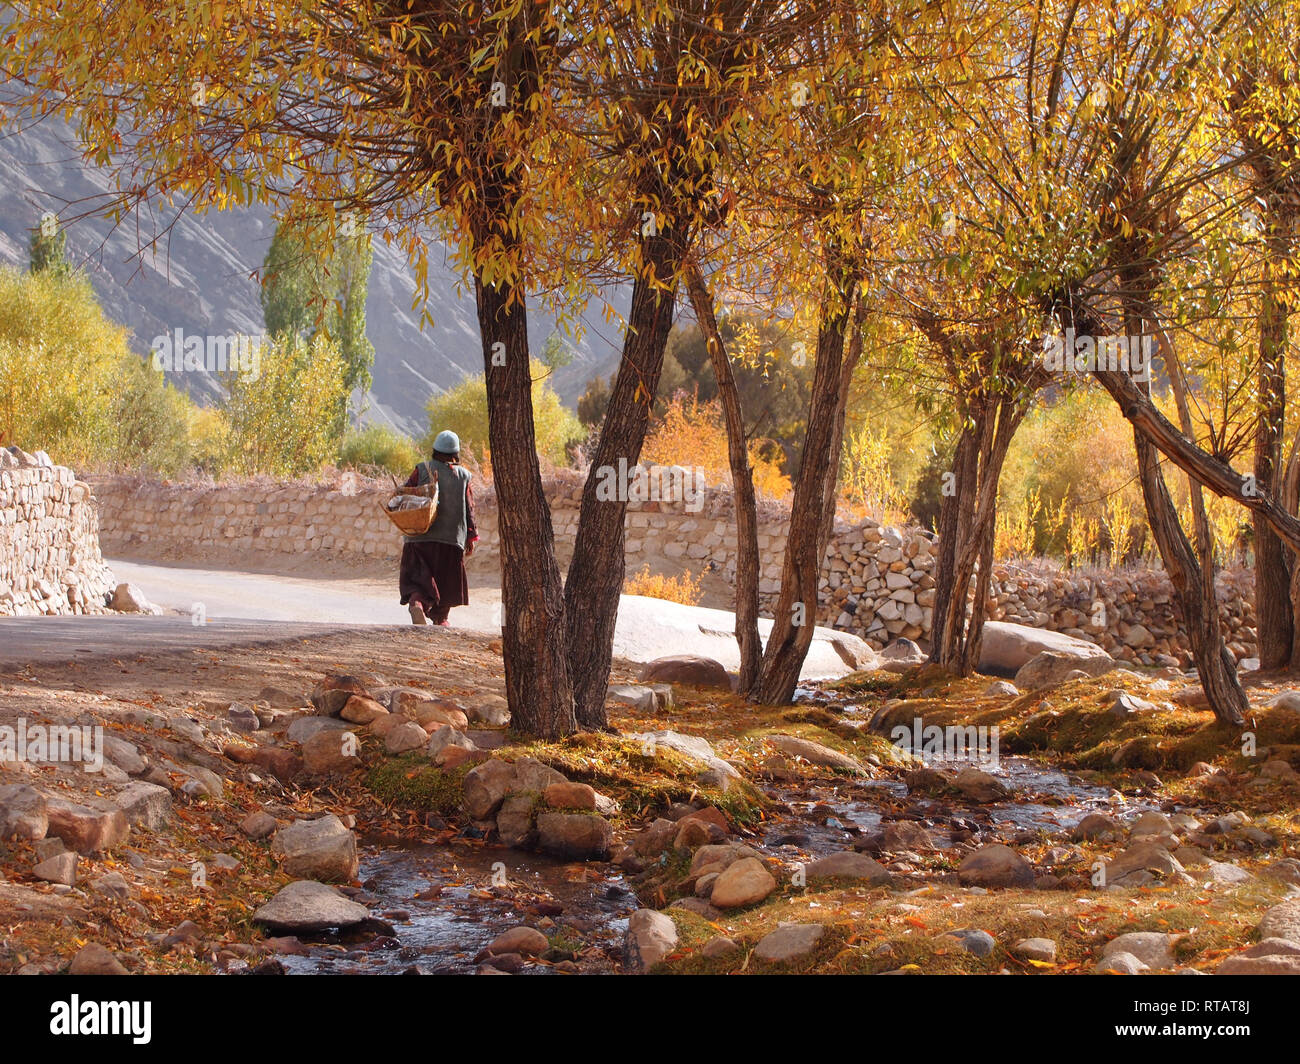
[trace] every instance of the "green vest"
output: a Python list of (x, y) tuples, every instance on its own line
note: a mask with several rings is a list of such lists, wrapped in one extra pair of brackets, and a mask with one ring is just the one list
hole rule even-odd
[(424, 485), (430, 482), (432, 475), (436, 473), (439, 493), (436, 516), (428, 531), (422, 535), (404, 537), (407, 543), (435, 542), (453, 545), (463, 550), (466, 544), (467, 533), (468, 489), (472, 474), (461, 466), (453, 466), (440, 461), (420, 462), (417, 467), (418, 485)]

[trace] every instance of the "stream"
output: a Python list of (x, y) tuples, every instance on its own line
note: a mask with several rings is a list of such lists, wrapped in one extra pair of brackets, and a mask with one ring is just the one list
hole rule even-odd
[[(363, 889), (356, 899), (371, 904), (374, 919), (348, 933), (307, 936), (278, 957), (290, 974), (446, 974), (475, 972), (486, 945), (507, 929), (526, 923), (546, 932), (555, 946), (540, 962), (526, 962), (519, 974), (543, 974), (558, 970), (604, 973), (619, 971), (628, 917), (640, 903), (618, 867), (607, 863), (572, 863), (463, 837), (443, 845), (412, 845), (374, 838), (363, 840), (360, 874)], [(847, 849), (891, 823), (907, 821), (924, 829), (932, 848), (941, 852), (963, 842), (1027, 842), (1071, 828), (1089, 813), (1130, 814), (1155, 806), (1129, 801), (1110, 789), (1085, 783), (1034, 759), (1004, 756), (992, 773), (1015, 792), (1010, 800), (987, 804), (910, 795), (902, 780), (837, 778), (766, 787), (778, 810), (755, 830), (739, 832), (740, 840), (786, 863), (805, 862)], [(925, 872), (910, 861), (919, 855), (903, 851), (889, 867), (922, 883)], [(823, 693), (801, 689), (799, 701), (827, 701)], [(961, 768), (963, 764), (930, 760), (931, 767)], [(844, 707), (849, 720), (857, 707)]]

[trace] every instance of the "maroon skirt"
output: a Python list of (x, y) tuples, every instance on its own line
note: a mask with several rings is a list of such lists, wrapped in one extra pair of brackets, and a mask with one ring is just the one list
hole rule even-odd
[(404, 543), (400, 561), (399, 580), (400, 601), (403, 606), (415, 601), (427, 614), (468, 604), (468, 589), (463, 550), (455, 545), (435, 542)]

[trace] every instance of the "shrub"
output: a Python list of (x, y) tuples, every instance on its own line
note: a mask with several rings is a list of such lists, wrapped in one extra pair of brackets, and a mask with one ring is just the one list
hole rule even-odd
[(688, 605), (697, 605), (702, 595), (699, 579), (686, 572), (677, 577), (668, 577), (661, 574), (651, 574), (647, 564), (639, 572), (625, 578), (624, 594), (656, 598)]
[(340, 465), (367, 472), (382, 471), (404, 477), (425, 457), (412, 439), (385, 426), (372, 424), (359, 431), (350, 432), (343, 440), (340, 449)]

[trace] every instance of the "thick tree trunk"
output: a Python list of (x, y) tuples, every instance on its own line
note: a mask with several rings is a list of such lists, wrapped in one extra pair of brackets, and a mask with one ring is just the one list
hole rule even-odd
[[(1279, 298), (1277, 271), (1284, 270), (1288, 241), (1275, 207), (1269, 213), (1268, 255), (1259, 315), (1259, 358), (1254, 470), (1257, 484), (1275, 498), (1279, 496), (1283, 477), (1282, 450), (1285, 416), (1285, 354), (1287, 342), (1287, 308)], [(1291, 664), (1292, 645), (1296, 633), (1290, 593), (1290, 560), (1280, 538), (1259, 513), (1253, 515), (1255, 546), (1255, 579), (1258, 650), (1261, 669), (1281, 669)]]
[[(856, 285), (847, 279), (830, 290), (823, 307), (805, 443), (795, 486), (779, 598), (754, 697), (764, 705), (792, 702), (816, 623), (820, 574), (828, 535), (833, 521), (835, 490), (838, 479), (845, 411), (852, 373), (861, 354), (861, 326), (865, 313), (865, 302), (851, 298)], [(852, 326), (855, 335), (846, 352), (846, 335)]]
[(574, 704), (565, 649), (564, 592), (555, 555), (551, 514), (543, 491), (536, 450), (531, 391), (532, 387), (525, 309), (522, 299), (511, 301), (509, 289), (485, 285), (476, 279), (476, 300), (486, 372), (490, 442), (497, 499), (502, 574), (503, 650), (506, 688), (513, 730), (540, 738), (559, 738), (576, 732)]
[[(662, 234), (646, 238), (644, 269), (635, 281), (621, 361), (584, 491), (573, 557), (565, 584), (565, 608), (569, 648), (569, 672), (579, 726), (592, 730), (608, 727), (605, 704), (619, 601), (625, 577), (625, 524), (628, 480), (635, 474), (660, 378), (666, 345), (672, 327), (680, 252), (669, 238)], [(597, 491), (612, 476), (619, 478), (620, 489), (613, 500), (598, 498)]]
[(735, 632), (740, 651), (738, 691), (747, 695), (754, 689), (759, 676), (763, 649), (758, 626), (760, 573), (755, 492), (740, 398), (729, 355), (726, 351), (716, 320), (713, 301), (697, 263), (687, 267), (687, 290), (698, 322), (705, 337), (724, 415), (732, 480), (737, 537)]

